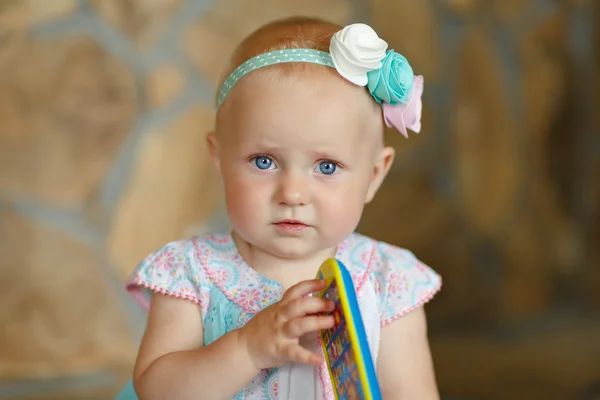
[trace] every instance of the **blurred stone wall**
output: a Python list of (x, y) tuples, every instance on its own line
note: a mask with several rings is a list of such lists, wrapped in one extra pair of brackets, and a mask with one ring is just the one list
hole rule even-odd
[(225, 228), (218, 185), (205, 154), (204, 133), (212, 128), (215, 85), (226, 56), (243, 36), (267, 20), (296, 14), (321, 16), (338, 22), (367, 21), (426, 78), (424, 132), (409, 139), (390, 133), (389, 140), (398, 150), (398, 161), (377, 199), (367, 209), (360, 231), (409, 248), (444, 275), (446, 288), (430, 308), (431, 329), (508, 326), (549, 312), (558, 302), (582, 309), (600, 307), (600, 121), (599, 117), (600, 71), (596, 56), (600, 40), (598, 3), (584, 0), (326, 0), (4, 0), (0, 2), (0, 298), (0, 398), (109, 398), (130, 371), (144, 317), (122, 291), (122, 282), (141, 258), (167, 241), (205, 230)]
[(392, 46), (403, 52), (426, 77), (424, 133), (407, 141), (397, 135), (391, 137), (401, 156), (383, 190), (366, 213), (362, 230), (413, 249), (445, 276), (445, 291), (431, 307), (441, 318), (490, 323), (515, 323), (546, 311), (551, 304), (567, 299), (579, 302), (579, 306), (600, 305), (598, 280), (600, 235), (597, 221), (600, 214), (600, 127), (598, 123), (597, 56), (599, 44), (593, 41), (594, 29), (598, 29), (598, 1), (487, 1), (465, 0), (429, 1), (412, 0), (400, 1), (372, 0), (371, 21)]

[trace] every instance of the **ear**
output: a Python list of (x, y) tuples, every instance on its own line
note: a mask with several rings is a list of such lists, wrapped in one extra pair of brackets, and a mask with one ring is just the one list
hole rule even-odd
[(209, 132), (206, 136), (207, 146), (210, 157), (218, 173), (222, 172), (221, 171), (220, 162), (220, 150), (219, 143), (216, 136), (214, 132)]
[(395, 150), (391, 147), (383, 147), (379, 153), (375, 161), (374, 169), (372, 178), (368, 189), (366, 198), (365, 203), (370, 203), (374, 197), (388, 173), (393, 162), (395, 154)]

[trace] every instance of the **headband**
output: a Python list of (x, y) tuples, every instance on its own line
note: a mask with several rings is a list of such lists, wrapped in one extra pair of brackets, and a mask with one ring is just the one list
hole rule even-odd
[(387, 50), (388, 44), (368, 25), (358, 23), (347, 26), (333, 35), (330, 44), (329, 52), (303, 48), (276, 50), (258, 55), (241, 64), (224, 82), (220, 89), (217, 101), (217, 109), (219, 108), (234, 85), (247, 74), (259, 68), (283, 63), (298, 62), (317, 64), (336, 69), (341, 76), (353, 84), (366, 87), (376, 101), (382, 106), (384, 121), (388, 127), (394, 127), (408, 138), (407, 129), (419, 134), (421, 127), (423, 77), (414, 75), (412, 68), (405, 57), (391, 49)]

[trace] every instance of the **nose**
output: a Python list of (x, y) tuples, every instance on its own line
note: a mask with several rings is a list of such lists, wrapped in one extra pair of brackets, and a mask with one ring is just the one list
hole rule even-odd
[(285, 173), (287, 174), (282, 174), (279, 183), (277, 193), (277, 203), (289, 206), (299, 206), (306, 205), (310, 200), (310, 184), (308, 181), (309, 178), (301, 175), (302, 174)]

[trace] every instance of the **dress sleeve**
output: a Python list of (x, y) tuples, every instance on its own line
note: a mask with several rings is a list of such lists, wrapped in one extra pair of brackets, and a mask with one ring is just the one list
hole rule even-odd
[(150, 298), (153, 293), (159, 293), (191, 301), (202, 307), (203, 311), (208, 307), (208, 284), (205, 274), (198, 257), (192, 240), (182, 240), (169, 243), (149, 255), (136, 267), (126, 285), (127, 290), (144, 310), (148, 310), (150, 305)]
[(415, 309), (422, 306), (431, 299), (441, 289), (441, 278), (435, 271), (418, 260), (412, 252), (383, 242), (379, 242), (377, 252), (378, 261), (374, 271), (375, 287), (379, 304), (381, 327), (386, 325)]

